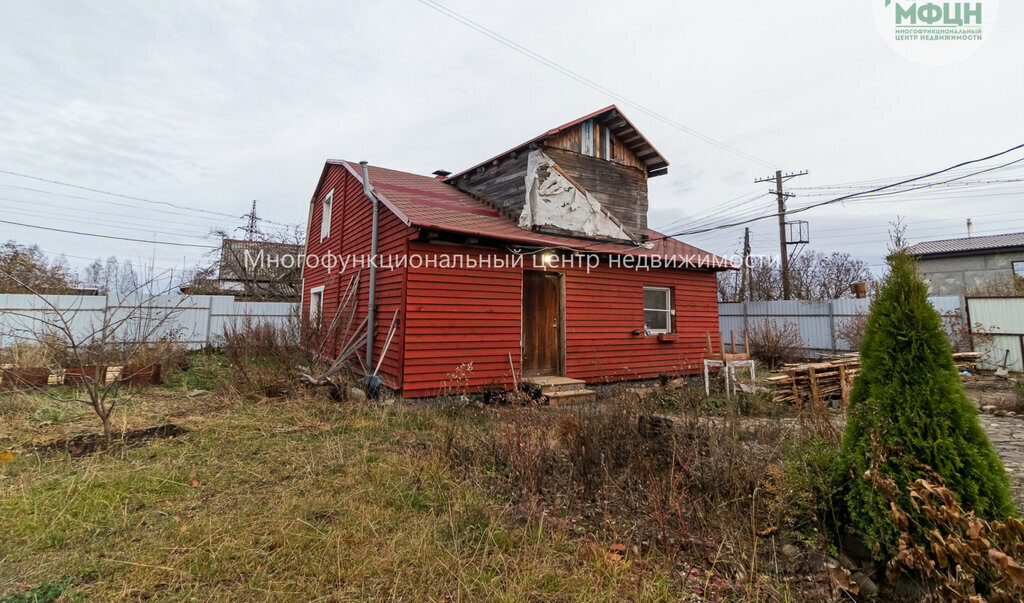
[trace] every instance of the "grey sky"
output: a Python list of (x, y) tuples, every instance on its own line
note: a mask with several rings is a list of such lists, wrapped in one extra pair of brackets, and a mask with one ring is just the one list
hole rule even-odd
[[(240, 216), (256, 198), (261, 216), (280, 222), (304, 222), (309, 199), (325, 158), (365, 159), (382, 166), (427, 174), (436, 169), (460, 170), (563, 122), (616, 102), (467, 28), (414, 0), (387, 0), (379, 2), (199, 3), (178, 2), (8, 3), (0, 30), (0, 169)], [(811, 186), (922, 173), (1024, 143), (1024, 5), (1003, 0), (994, 32), (974, 56), (947, 67), (928, 67), (904, 60), (881, 39), (869, 2), (540, 2), (490, 3), (444, 0), (442, 4), (599, 83), (690, 127), (789, 171), (811, 170), (791, 186)], [(964, 235), (963, 219), (973, 217), (978, 233), (1024, 230), (1023, 182), (916, 201), (860, 201), (802, 214), (811, 224), (813, 249), (848, 251), (877, 265), (885, 249), (887, 222), (902, 213), (914, 240)], [(235, 228), (241, 220), (144, 204), (0, 174), (0, 212), (7, 220), (140, 238), (215, 245), (202, 237), (211, 227)], [(773, 170), (714, 147), (620, 103), (621, 108), (671, 162), (669, 175), (651, 180), (651, 224), (656, 227), (700, 213), (724, 220), (723, 202), (770, 187), (752, 183)], [(0, 224), (0, 237), (68, 254), (75, 264), (111, 254), (170, 265), (196, 261), (202, 249), (163, 247), (82, 237)], [(743, 228), (683, 239), (716, 253), (736, 251)], [(754, 228), (754, 252), (777, 251), (777, 228), (766, 222)], [(741, 209), (769, 211), (774, 202), (767, 197)], [(1020, 167), (992, 177), (1024, 178)], [(64, 197), (27, 190), (23, 187), (60, 192)]]

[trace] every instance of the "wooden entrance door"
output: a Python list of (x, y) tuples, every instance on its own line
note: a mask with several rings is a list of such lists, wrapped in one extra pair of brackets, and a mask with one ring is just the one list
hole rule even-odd
[(561, 308), (562, 292), (562, 275), (558, 273), (535, 271), (523, 271), (522, 304), (522, 373), (526, 377), (562, 375), (563, 371), (563, 320)]

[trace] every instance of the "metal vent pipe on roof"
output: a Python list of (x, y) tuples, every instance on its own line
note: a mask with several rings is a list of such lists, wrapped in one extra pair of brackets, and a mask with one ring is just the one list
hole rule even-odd
[[(366, 362), (369, 371), (374, 367), (373, 359), (376, 330), (375, 321), (376, 308), (375, 307), (376, 273), (379, 219), (379, 201), (372, 190), (368, 173), (368, 161), (360, 161), (364, 195), (372, 202), (372, 222), (370, 252), (370, 259), (368, 291)], [(373, 376), (368, 373), (363, 384), (369, 388), (375, 385), (366, 381)], [(379, 389), (378, 383), (374, 389)]]
[(968, 218), (966, 222), (967, 227), (968, 237), (973, 237), (973, 226), (972, 219)]

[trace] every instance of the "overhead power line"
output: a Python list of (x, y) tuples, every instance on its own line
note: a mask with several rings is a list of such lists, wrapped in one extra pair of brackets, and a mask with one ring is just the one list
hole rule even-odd
[(151, 240), (145, 239), (83, 232), (18, 222), (4, 220), (0, 219), (0, 223), (56, 232), (107, 239), (146, 243), (150, 244), (159, 245), (212, 249), (218, 249), (218, 246)]
[[(158, 201), (136, 196), (123, 194), (90, 187), (62, 181), (40, 177), (24, 173), (0, 169), (0, 173), (47, 183), (106, 195), (150, 204), (168, 206), (178, 209), (237, 219), (236, 215), (228, 213), (186, 206), (164, 201)], [(263, 221), (281, 226), (290, 226), (289, 224), (265, 220)]]
[[(877, 185), (896, 180), (901, 180), (915, 176), (915, 174), (884, 177), (854, 181), (842, 182), (820, 185), (813, 185), (794, 187), (790, 189), (795, 191), (837, 189), (854, 189)], [(971, 170), (965, 169), (964, 173)]]
[[(46, 195), (79, 200), (102, 204), (135, 209), (140, 209), (139, 205), (71, 194), (30, 187), (27, 187), (4, 183), (0, 183), (0, 187), (11, 189), (19, 191), (24, 191)], [(183, 211), (177, 211), (154, 208), (146, 208), (145, 211), (155, 213), (184, 217), (197, 220), (207, 220), (212, 223), (223, 224), (223, 220), (218, 216), (197, 215)], [(47, 204), (52, 205), (48, 201)]]
[(709, 222), (718, 219), (724, 212), (736, 210), (744, 206), (758, 201), (772, 194), (761, 189), (759, 192), (751, 192), (740, 195), (723, 203), (670, 222), (659, 225), (656, 230), (666, 230), (684, 222), (689, 223), (691, 227), (704, 222)]
[[(966, 181), (960, 180), (952, 182), (928, 184), (929, 187), (939, 189), (937, 192), (945, 192), (963, 188), (969, 188), (976, 189), (980, 187), (986, 187), (1004, 184), (1019, 183), (1024, 182), (1024, 178), (1006, 178), (1008, 179), (985, 180), (974, 180)], [(800, 197), (820, 197), (833, 196), (839, 191), (854, 190), (861, 187), (837, 186), (828, 186), (819, 188), (822, 192), (799, 193)], [(789, 190), (798, 190), (795, 186)]]
[[(887, 186), (880, 187), (872, 190), (856, 193), (839, 198), (807, 205), (797, 209), (793, 213), (804, 211), (824, 205), (836, 203), (852, 197), (873, 198), (884, 196), (888, 193), (874, 194), (880, 191), (897, 187), (915, 181), (943, 173), (948, 170), (939, 172)], [(1024, 157), (1001, 165), (976, 171), (965, 175), (961, 175), (942, 181), (920, 185), (909, 188), (892, 191), (889, 195), (902, 194), (943, 185), (965, 178), (1005, 168), (1018, 163), (1024, 162)], [(1019, 148), (1024, 148), (1024, 144), (1007, 151), (969, 163), (975, 163), (999, 156)]]
[[(36, 202), (0, 197), (0, 209), (6, 212), (34, 217), (46, 216), (68, 220), (73, 219), (76, 223), (112, 227), (127, 230), (203, 239), (209, 238), (209, 230), (197, 230), (196, 225), (168, 220), (148, 220), (143, 216), (129, 215), (78, 208), (57, 204), (43, 206), (57, 211), (50, 212), (39, 209), (40, 204)], [(167, 226), (183, 226), (192, 232), (183, 232), (179, 230), (169, 230)], [(10, 207), (7, 203), (12, 203), (27, 207)], [(106, 220), (99, 222), (89, 220)]]
[(649, 116), (700, 140), (748, 160), (770, 168), (776, 167), (771, 163), (704, 134), (641, 104), (539, 54), (469, 18), (433, 0), (418, 0), (422, 4), (503, 45), (555, 71), (608, 96)]
[[(1024, 143), (999, 152), (980, 158), (968, 160), (946, 168), (915, 177), (853, 193), (844, 195), (831, 199), (807, 205), (788, 211), (788, 214), (800, 213), (812, 209), (870, 195), (894, 188), (950, 172), (962, 167), (987, 161), (1013, 152), (1024, 148)], [(709, 232), (736, 227), (766, 219), (779, 217), (778, 211), (768, 214), (748, 219), (734, 221), (716, 226), (699, 229), (692, 229), (661, 236), (655, 239)], [(967, 174), (959, 175), (954, 178), (937, 183), (944, 184), (949, 182), (1002, 168), (1024, 161), (1024, 157), (1002, 165), (977, 171)], [(894, 192), (893, 194), (897, 194), (925, 188), (930, 185), (921, 186)]]

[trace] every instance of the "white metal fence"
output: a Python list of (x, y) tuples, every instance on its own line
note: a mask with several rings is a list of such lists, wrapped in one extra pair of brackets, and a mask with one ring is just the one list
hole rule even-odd
[[(869, 313), (870, 299), (839, 299), (830, 301), (811, 302), (798, 300), (730, 303), (719, 303), (719, 328), (727, 341), (731, 330), (735, 333), (737, 342), (742, 341), (741, 333), (746, 329), (763, 324), (767, 320), (774, 320), (780, 327), (785, 323), (795, 324), (805, 345), (804, 352), (809, 357), (815, 357), (821, 353), (833, 353), (853, 350), (849, 342), (842, 340), (838, 335), (843, 325), (859, 315)], [(929, 298), (933, 306), (941, 313), (958, 310), (963, 317), (964, 298), (957, 296), (934, 296)]]
[[(217, 344), (226, 327), (248, 317), (256, 321), (286, 327), (298, 304), (286, 302), (237, 302), (230, 296), (179, 296), (173, 295), (151, 296), (79, 296), (63, 295), (47, 296), (45, 301), (34, 295), (2, 294), (0, 298), (0, 348), (6, 347), (19, 340), (30, 340), (36, 335), (46, 331), (46, 322), (61, 318), (66, 321), (71, 330), (79, 339), (105, 325), (116, 325), (124, 334), (121, 338), (130, 338), (131, 326), (140, 321), (159, 322), (159, 331), (152, 336), (171, 335), (191, 348)], [(56, 312), (47, 302), (57, 308)]]

